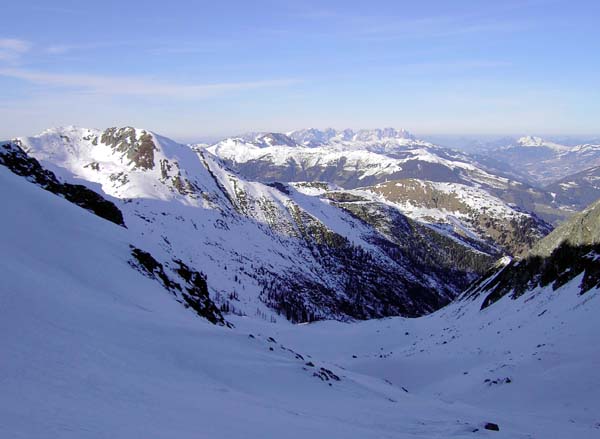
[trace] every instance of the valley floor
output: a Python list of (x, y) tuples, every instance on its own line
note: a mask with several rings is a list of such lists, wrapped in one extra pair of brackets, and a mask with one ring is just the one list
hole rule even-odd
[[(500, 424), (502, 437), (591, 438), (600, 436), (600, 378), (596, 372), (600, 359), (600, 350), (596, 342), (598, 323), (596, 316), (600, 303), (599, 290), (594, 290), (582, 296), (577, 295), (578, 278), (558, 292), (540, 290), (514, 301), (507, 297), (483, 311), (479, 311), (480, 301), (455, 303), (432, 315), (416, 319), (392, 318), (355, 323), (325, 322), (296, 326), (259, 327), (256, 321), (241, 318), (235, 321), (239, 329), (268, 333), (284, 344), (334, 365), (345, 375), (384, 381), (393, 387), (408, 390), (405, 395), (445, 404), (462, 412), (472, 415), (481, 412), (479, 421), (472, 421), (481, 431), (481, 421), (491, 421)], [(446, 437), (465, 437), (449, 429)], [(428, 410), (416, 416), (435, 413)]]

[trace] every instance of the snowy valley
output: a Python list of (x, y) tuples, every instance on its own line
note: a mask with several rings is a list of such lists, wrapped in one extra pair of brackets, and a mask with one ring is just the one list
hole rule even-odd
[(596, 203), (555, 228), (529, 208), (548, 193), (470, 156), (421, 141), (403, 130), (305, 130), (284, 134), (254, 134), (205, 146), (181, 144), (147, 130), (128, 127), (102, 130), (68, 127), (0, 143), (0, 189), (3, 205), (0, 264), (1, 292), (0, 428), (3, 436), (14, 438), (179, 437), (344, 438), (594, 438), (600, 436), (600, 379), (596, 371), (600, 356), (596, 340), (600, 304), (600, 204)]

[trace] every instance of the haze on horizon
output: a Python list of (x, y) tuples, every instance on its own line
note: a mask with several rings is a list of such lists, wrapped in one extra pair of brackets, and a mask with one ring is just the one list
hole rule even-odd
[(216, 2), (175, 1), (85, 2), (59, 0), (11, 2), (3, 6), (3, 26), (0, 35), (0, 139), (34, 134), (48, 127), (73, 124), (83, 126), (136, 125), (179, 139), (223, 136), (248, 131), (287, 131), (304, 127), (365, 128), (393, 126), (419, 134), (597, 134), (600, 117), (600, 56), (598, 52), (600, 3), (592, 1), (536, 0), (484, 2), (470, 0), (409, 2), (388, 0), (368, 2), (348, 1), (228, 1)]

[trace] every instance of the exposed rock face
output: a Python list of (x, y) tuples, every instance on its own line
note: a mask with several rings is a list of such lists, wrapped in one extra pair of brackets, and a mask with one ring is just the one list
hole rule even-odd
[(488, 422), (484, 425), (484, 429), (492, 431), (498, 431), (500, 430), (499, 426), (495, 423)]
[(130, 160), (130, 164), (134, 164), (135, 167), (144, 170), (153, 169), (155, 165), (154, 160), (154, 153), (157, 149), (150, 134), (144, 131), (137, 137), (135, 129), (131, 127), (119, 128), (114, 127), (106, 129), (100, 139), (102, 143), (109, 145), (116, 151), (120, 152)]
[(16, 144), (11, 143), (0, 146), (0, 163), (8, 168), (16, 174), (25, 177), (30, 181), (47, 190), (63, 197), (69, 201), (101, 217), (121, 226), (125, 226), (122, 214), (118, 207), (112, 202), (107, 200), (97, 193), (85, 187), (85, 186), (59, 182), (55, 175), (50, 171), (43, 168), (37, 160), (29, 156)]

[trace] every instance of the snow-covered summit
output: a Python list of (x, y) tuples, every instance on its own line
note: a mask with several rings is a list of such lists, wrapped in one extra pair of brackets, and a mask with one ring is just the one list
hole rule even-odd
[(516, 146), (535, 148), (547, 148), (553, 150), (557, 152), (563, 152), (567, 151), (571, 149), (570, 147), (546, 140), (540, 137), (528, 135), (519, 138), (516, 142)]
[(15, 139), (25, 150), (40, 160), (60, 177), (67, 178), (75, 178), (99, 184), (104, 193), (118, 198), (137, 197), (163, 200), (178, 199), (188, 204), (198, 204), (199, 191), (205, 184), (210, 182), (210, 178), (201, 165), (194, 151), (190, 148), (145, 129), (130, 127), (114, 127), (103, 130), (69, 126), (48, 129), (36, 136)]

